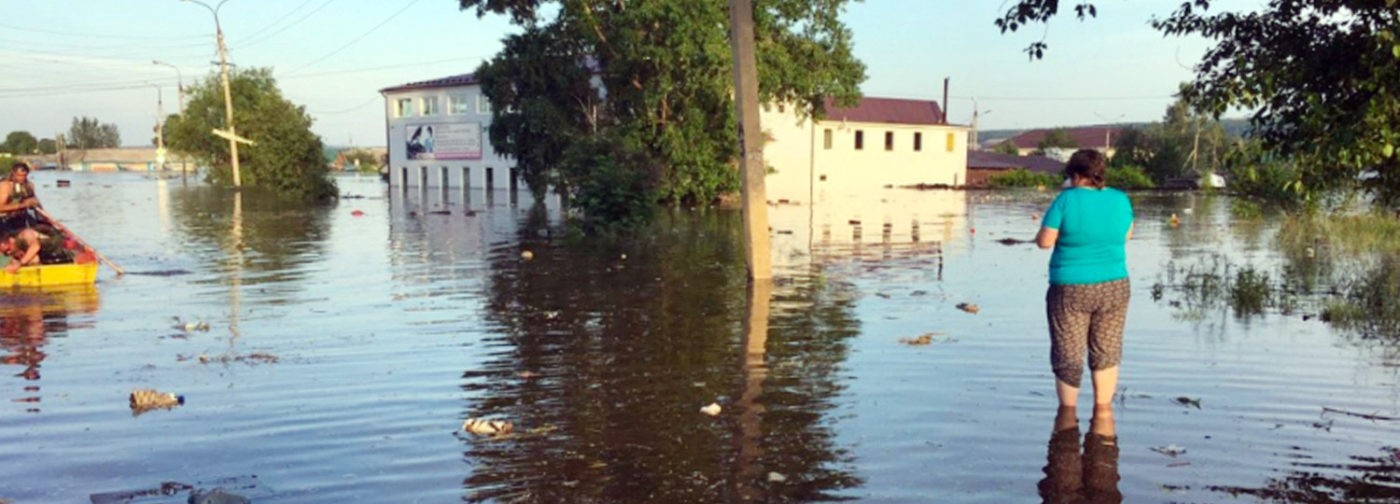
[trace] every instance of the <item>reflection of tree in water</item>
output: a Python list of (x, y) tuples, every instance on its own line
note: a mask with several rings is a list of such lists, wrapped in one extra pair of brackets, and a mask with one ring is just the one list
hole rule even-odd
[[(320, 260), (324, 242), (330, 234), (328, 219), (334, 206), (281, 197), (265, 191), (243, 190), (241, 212), (235, 215), (234, 198), (229, 192), (206, 186), (172, 189), (171, 194), (173, 219), (179, 232), (191, 239), (185, 246), (193, 249), (193, 255), (213, 265), (226, 265), (232, 252), (240, 249), (244, 254), (242, 269), (254, 273), (271, 273), (267, 275), (252, 275), (244, 280), (245, 284), (292, 282), (304, 274), (304, 269), (297, 266)], [(239, 221), (241, 229), (235, 229), (235, 216)]]
[(1235, 497), (1248, 496), (1267, 502), (1310, 503), (1363, 502), (1400, 502), (1400, 448), (1388, 446), (1380, 449), (1380, 455), (1374, 456), (1352, 455), (1350, 463), (1332, 464), (1313, 462), (1302, 462), (1293, 464), (1300, 469), (1282, 478), (1268, 480), (1263, 487), (1256, 488), (1221, 486), (1211, 486), (1208, 490), (1228, 494)]
[[(30, 404), (26, 411), (39, 413), (40, 388), (37, 382), (41, 379), (40, 366), (47, 355), (42, 349), (51, 338), (66, 336), (67, 330), (79, 326), (69, 323), (68, 314), (78, 312), (91, 313), (97, 309), (98, 299), (95, 287), (88, 285), (40, 291), (12, 291), (0, 296), (0, 347), (4, 353), (0, 358), (0, 365), (22, 367), (20, 371), (13, 375), (26, 381), (21, 392), (11, 398), (12, 402)], [(91, 326), (90, 322), (78, 325)]]
[[(520, 260), (521, 250), (498, 251), (494, 256), (487, 316), (502, 336), (489, 342), (492, 357), (480, 368), (464, 372), (464, 386), (472, 402), (464, 416), (503, 418), (516, 422), (516, 434), (506, 439), (469, 439), (466, 457), (474, 472), (465, 481), (469, 500), (520, 500), (544, 502), (710, 502), (730, 499), (736, 457), (733, 400), (741, 393), (742, 329), (746, 305), (746, 282), (737, 214), (673, 216), (637, 238), (625, 241), (588, 240), (566, 243), (541, 241), (536, 218), (521, 231), (521, 247), (534, 253), (533, 260)], [(826, 298), (830, 288), (815, 288), (787, 302), (815, 304), (809, 316), (784, 315), (809, 322), (775, 325), (769, 362), (781, 363), (773, 372), (772, 394), (759, 398), (769, 412), (763, 417), (763, 470), (782, 472), (791, 484), (770, 489), (775, 500), (808, 498), (852, 483), (854, 479), (826, 466), (839, 456), (831, 445), (832, 434), (819, 424), (837, 387), (836, 363), (845, 357), (840, 341), (853, 333), (849, 304)], [(698, 408), (711, 402), (723, 403), (727, 411), (716, 418), (701, 414)]]

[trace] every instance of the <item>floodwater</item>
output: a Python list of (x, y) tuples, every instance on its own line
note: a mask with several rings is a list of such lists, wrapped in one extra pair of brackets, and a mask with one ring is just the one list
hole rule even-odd
[[(1051, 439), (1056, 413), (1043, 308), (1047, 251), (999, 240), (1031, 238), (1051, 194), (934, 191), (902, 195), (911, 207), (939, 209), (916, 220), (857, 230), (849, 222), (803, 206), (772, 207), (776, 280), (748, 288), (738, 212), (680, 210), (634, 240), (581, 239), (568, 233), (555, 200), (538, 207), (505, 191), (391, 194), (376, 178), (341, 178), (342, 193), (361, 197), (316, 209), (135, 174), (35, 173), (45, 207), (129, 272), (120, 278), (105, 266), (95, 287), (6, 292), (0, 302), (0, 500), (15, 502), (182, 502), (220, 487), (258, 502), (769, 502), (847, 500), (875, 502), (1074, 502), (1084, 496), (1127, 502), (1400, 502), (1400, 353), (1394, 340), (1359, 337), (1314, 318), (1309, 307), (1251, 315), (1181, 295), (1170, 272), (1228, 262), (1276, 273), (1291, 264), (1271, 243), (1278, 223), (1232, 218), (1228, 199), (1186, 194), (1137, 194), (1137, 233), (1129, 248), (1133, 290), (1116, 423), (1118, 450), (1079, 451), (1089, 414), (1085, 397), (1077, 432)], [(127, 394), (141, 387), (183, 394), (185, 405), (134, 414)], [(460, 430), (468, 417), (510, 421), (509, 436), (478, 436)], [(979, 305), (976, 314), (957, 309), (959, 302)], [(927, 346), (900, 342), (929, 334)], [(711, 402), (722, 407), (718, 415), (700, 413)]]

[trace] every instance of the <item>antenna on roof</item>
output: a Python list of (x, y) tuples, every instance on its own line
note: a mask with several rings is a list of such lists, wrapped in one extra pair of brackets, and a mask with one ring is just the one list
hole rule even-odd
[(948, 100), (949, 78), (945, 76), (943, 88), (942, 109), (943, 107), (942, 116), (942, 123), (946, 125), (948, 122)]

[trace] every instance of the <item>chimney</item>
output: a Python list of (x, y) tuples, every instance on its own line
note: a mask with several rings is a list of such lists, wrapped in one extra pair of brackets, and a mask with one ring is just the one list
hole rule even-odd
[(943, 124), (948, 124), (948, 94), (949, 78), (945, 77), (943, 86), (942, 111), (942, 120)]

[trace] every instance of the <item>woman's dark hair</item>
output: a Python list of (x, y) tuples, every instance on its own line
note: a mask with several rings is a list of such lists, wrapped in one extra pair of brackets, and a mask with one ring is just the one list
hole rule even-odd
[(1104, 189), (1107, 166), (1105, 155), (1094, 149), (1081, 149), (1072, 154), (1065, 168), (1065, 176), (1072, 178), (1076, 176), (1090, 180), (1096, 188)]

